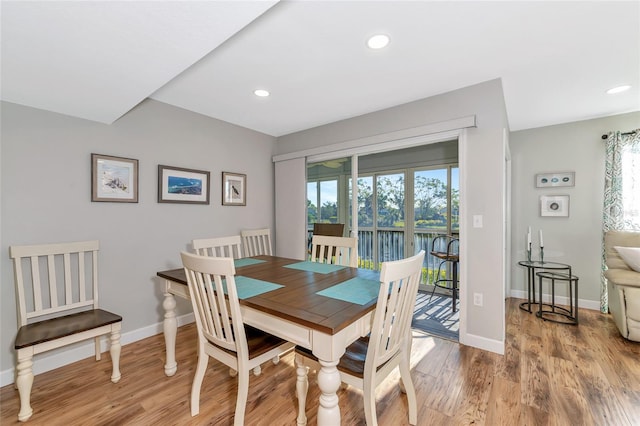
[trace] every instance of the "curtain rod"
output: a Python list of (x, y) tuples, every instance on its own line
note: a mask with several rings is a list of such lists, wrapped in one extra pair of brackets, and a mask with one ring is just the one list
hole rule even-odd
[[(634, 134), (637, 132), (635, 131), (631, 131), (629, 132), (621, 133), (621, 135), (629, 135)], [(601, 138), (604, 140), (606, 140), (608, 137), (608, 135), (604, 134), (603, 134)]]

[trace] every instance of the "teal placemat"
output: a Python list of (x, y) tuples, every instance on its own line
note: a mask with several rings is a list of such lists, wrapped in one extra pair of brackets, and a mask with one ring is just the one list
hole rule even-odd
[(319, 262), (305, 261), (287, 265), (283, 267), (294, 269), (323, 274), (326, 274), (338, 271), (345, 268), (345, 266), (339, 265), (319, 263)]
[(364, 305), (377, 298), (380, 288), (380, 282), (359, 277), (356, 277), (318, 292), (315, 294), (361, 305)]
[[(283, 287), (283, 285), (275, 284), (270, 282), (264, 281), (242, 276), (236, 276), (235, 279), (238, 296), (239, 299), (245, 299), (259, 295)], [(227, 293), (226, 280), (222, 282), (225, 293)]]
[(264, 260), (257, 259), (251, 258), (242, 258), (240, 259), (236, 259), (234, 260), (234, 264), (236, 268), (246, 266), (267, 262)]

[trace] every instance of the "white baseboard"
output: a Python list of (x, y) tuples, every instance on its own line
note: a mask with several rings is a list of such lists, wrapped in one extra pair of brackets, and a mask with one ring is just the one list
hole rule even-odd
[[(45, 354), (37, 355), (34, 358), (33, 368), (34, 376), (69, 364), (74, 362), (94, 356), (94, 348), (93, 339), (84, 344), (49, 355)], [(162, 333), (163, 331), (163, 323), (159, 322), (145, 327), (121, 334), (121, 344), (125, 352), (125, 345)], [(7, 370), (0, 372), (0, 387), (14, 383), (15, 373), (15, 367)], [(178, 327), (193, 322), (195, 318), (193, 313), (189, 313), (176, 318)], [(103, 337), (101, 344), (101, 350), (104, 354), (108, 349), (107, 337)]]
[(485, 337), (469, 334), (460, 334), (460, 343), (465, 345), (474, 347), (496, 353), (502, 355), (504, 355), (505, 342), (486, 338)]
[[(600, 301), (596, 301), (583, 299), (578, 299), (578, 307), (581, 308), (593, 310), (600, 310)], [(527, 299), (528, 296), (526, 291), (522, 290), (510, 290), (510, 297), (522, 299)], [(569, 298), (565, 296), (556, 296), (555, 299), (556, 303), (565, 306), (569, 305)], [(548, 294), (544, 294), (542, 299), (544, 303), (551, 303), (551, 296)]]

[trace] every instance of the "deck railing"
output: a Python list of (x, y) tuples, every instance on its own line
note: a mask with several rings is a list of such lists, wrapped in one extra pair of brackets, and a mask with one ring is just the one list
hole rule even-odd
[[(374, 229), (358, 229), (358, 247), (359, 267), (373, 270), (378, 269), (381, 262), (399, 260), (405, 258), (405, 234), (403, 230), (395, 230), (389, 229), (381, 230), (377, 230), (377, 247), (374, 251)], [(430, 254), (433, 239), (445, 233), (433, 230), (416, 230), (414, 234), (414, 254), (421, 250), (425, 250), (425, 259), (423, 263), (423, 269), (422, 284), (432, 284), (435, 280), (441, 260), (435, 257)], [(444, 276), (445, 272), (444, 267), (440, 274)], [(309, 241), (311, 238), (311, 233), (309, 233)], [(378, 255), (376, 260), (376, 252)]]

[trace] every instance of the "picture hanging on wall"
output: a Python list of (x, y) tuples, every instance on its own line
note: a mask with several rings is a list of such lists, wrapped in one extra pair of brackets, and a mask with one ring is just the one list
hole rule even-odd
[(222, 205), (241, 206), (246, 206), (246, 175), (237, 173), (223, 172), (222, 175)]
[(569, 217), (569, 195), (555, 195), (553, 196), (540, 196), (540, 216), (563, 217)]
[(165, 203), (209, 204), (210, 184), (210, 172), (162, 165), (158, 165), (158, 203)]
[(92, 180), (92, 202), (113, 202), (138, 203), (138, 161), (139, 160), (92, 153), (91, 158)]
[(536, 174), (536, 187), (552, 187), (575, 186), (575, 172), (558, 172), (556, 173), (552, 173)]

